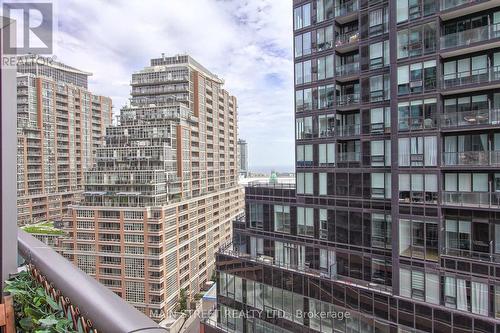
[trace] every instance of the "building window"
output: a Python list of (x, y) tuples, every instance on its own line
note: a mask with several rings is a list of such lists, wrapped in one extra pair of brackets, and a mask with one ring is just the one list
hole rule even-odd
[(400, 219), (399, 224), (399, 251), (401, 256), (409, 257), (434, 261), (438, 261), (438, 227), (437, 222), (431, 221), (422, 221), (416, 220)]
[(285, 243), (278, 241), (274, 241), (275, 257), (275, 262), (286, 267), (299, 268), (303, 269), (305, 266), (305, 248), (303, 245), (299, 245), (290, 243)]
[(434, 23), (429, 23), (420, 25), (407, 29), (398, 30), (397, 42), (398, 54), (398, 59), (420, 56), (423, 54), (428, 54), (436, 52), (437, 39), (436, 24)]
[(295, 36), (295, 57), (299, 57), (311, 54), (311, 32), (308, 32), (303, 34)]
[(319, 164), (320, 166), (331, 165), (335, 164), (335, 143), (331, 143), (327, 144), (319, 144), (318, 146)]
[(334, 59), (333, 55), (329, 55), (331, 56), (321, 57), (317, 59), (317, 68), (318, 80), (322, 80), (330, 78), (333, 78), (334, 72)]
[(334, 26), (330, 25), (329, 26), (324, 28), (318, 29), (316, 33), (317, 37), (316, 44), (317, 42), (317, 51), (319, 52), (333, 47), (334, 39), (333, 27)]
[(369, 49), (370, 69), (376, 69), (381, 68), (385, 66), (389, 66), (390, 62), (389, 57), (389, 40), (384, 41), (376, 43), (369, 44)]
[(397, 23), (414, 20), (423, 17), (434, 14), (437, 9), (437, 5), (436, 1), (430, 0), (397, 0)]
[(295, 104), (296, 108), (296, 112), (308, 111), (312, 110), (313, 106), (312, 94), (312, 90), (313, 89), (310, 88), (302, 90), (297, 90), (296, 93), (296, 99)]
[(403, 203), (429, 203), (433, 204), (437, 203), (437, 175), (433, 174), (399, 174), (399, 201)]
[(370, 102), (377, 102), (387, 100), (390, 98), (390, 79), (389, 75), (385, 74), (383, 75), (378, 75), (370, 77), (369, 81), (370, 87)]
[(314, 194), (313, 189), (313, 173), (302, 173), (298, 172), (297, 175), (297, 193), (300, 194)]
[(445, 279), (445, 289), (444, 293), (445, 301), (445, 306), (458, 309), (458, 310), (467, 311), (481, 315), (488, 316), (489, 308), (489, 292), (488, 284), (474, 281), (467, 281), (463, 279), (447, 276)]
[(296, 121), (296, 139), (308, 139), (313, 138), (313, 134), (312, 117), (307, 117), (303, 118), (297, 118)]
[(373, 213), (371, 215), (371, 246), (376, 248), (391, 249), (392, 247), (392, 230), (391, 215), (387, 214)]
[(295, 30), (300, 29), (307, 27), (311, 24), (311, 4), (309, 3), (302, 6), (298, 7), (294, 9), (294, 28)]
[(274, 231), (284, 233), (289, 233), (291, 232), (290, 225), (290, 206), (274, 205)]
[(382, 199), (386, 199), (391, 198), (391, 177), (390, 173), (371, 173), (371, 198)]
[(435, 166), (437, 165), (437, 137), (433, 136), (427, 136), (425, 137), (416, 137), (400, 138), (398, 139), (399, 157), (399, 166), (402, 167), (412, 166), (412, 167)]
[(318, 0), (316, 1), (317, 15), (317, 23), (319, 23), (332, 18), (334, 17), (334, 1), (332, 0)]
[[(326, 209), (320, 209), (319, 212), (319, 238), (325, 240), (329, 239), (328, 238), (328, 210)], [(500, 230), (500, 228), (497, 229)]]
[(297, 145), (297, 166), (312, 166), (313, 162), (313, 146), (311, 145)]
[(446, 252), (451, 255), (469, 258), (470, 257), (490, 259), (490, 241), (491, 241), (489, 224), (481, 222), (472, 222), (465, 219), (459, 219), (447, 218), (445, 221), (445, 240)]
[(264, 243), (262, 238), (255, 237), (251, 236), (250, 239), (250, 254), (255, 257), (264, 254)]
[(319, 137), (331, 137), (334, 135), (335, 121), (335, 116), (331, 114), (327, 114), (329, 115), (319, 115), (318, 118), (318, 131)]
[(310, 237), (314, 237), (314, 209), (312, 208), (297, 207), (297, 234)]
[(319, 182), (318, 180), (319, 186), (318, 194), (321, 195), (327, 195), (327, 173), (320, 173), (318, 174)]
[(410, 131), (436, 128), (437, 124), (437, 119), (436, 115), (437, 111), (437, 101), (434, 97), (430, 99), (420, 100), (414, 100), (407, 102), (402, 102), (398, 104), (398, 109), (399, 131)]
[(334, 85), (327, 85), (325, 86), (319, 86), (318, 89), (318, 109), (329, 108), (333, 107), (334, 99), (335, 92)]
[(249, 205), (249, 218), (250, 226), (251, 228), (255, 228), (262, 229), (263, 225), (264, 216), (263, 211), (263, 204), (251, 203)]
[(391, 140), (377, 140), (370, 142), (370, 165), (373, 167), (383, 167), (391, 165)]
[(400, 296), (406, 297), (434, 304), (439, 304), (439, 282), (438, 275), (433, 273), (420, 271), (420, 270), (405, 268), (400, 268), (399, 274), (400, 276)]
[(416, 63), (398, 67), (398, 95), (403, 95), (419, 93), (431, 91), (436, 89), (436, 61), (433, 60), (422, 63)]
[(309, 83), (312, 81), (312, 77), (311, 60), (307, 60), (309, 61), (300, 62), (295, 64), (295, 82), (297, 85), (300, 84), (304, 84)]
[(383, 7), (385, 8), (380, 8), (369, 12), (369, 29), (368, 33), (370, 37), (377, 36), (382, 34), (388, 31), (388, 7)]

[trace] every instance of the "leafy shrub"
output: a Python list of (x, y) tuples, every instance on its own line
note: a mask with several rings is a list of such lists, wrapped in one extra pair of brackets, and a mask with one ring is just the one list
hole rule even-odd
[(48, 295), (43, 287), (27, 272), (23, 271), (12, 279), (6, 282), (5, 292), (9, 292), (14, 297), (14, 311), (16, 315), (17, 332), (38, 333), (77, 333), (73, 328), (73, 322), (66, 318), (61, 305), (55, 301)]

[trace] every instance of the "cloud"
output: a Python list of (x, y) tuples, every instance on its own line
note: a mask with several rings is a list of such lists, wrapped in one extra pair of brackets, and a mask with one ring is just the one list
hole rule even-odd
[(139, 1), (60, 0), (55, 4), (58, 17), (58, 33), (56, 37), (56, 54), (59, 60), (73, 66), (93, 73), (90, 82), (90, 89), (94, 92), (112, 97), (116, 112), (128, 101), (130, 90), (129, 84), (132, 73), (148, 65), (151, 58), (158, 57), (163, 53), (170, 55), (188, 53), (210, 70), (225, 79), (225, 88), (238, 98), (239, 112), (239, 136), (249, 142), (249, 160), (251, 166), (293, 166), (293, 71), (292, 48), (292, 0), (157, 0)]

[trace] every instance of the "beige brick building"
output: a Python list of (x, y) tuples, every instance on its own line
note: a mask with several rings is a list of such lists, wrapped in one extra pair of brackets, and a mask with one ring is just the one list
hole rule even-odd
[(231, 239), (231, 221), (243, 211), (243, 191), (238, 184), (237, 149), (237, 109), (236, 98), (223, 89), (223, 81), (187, 55), (151, 59), (151, 65), (132, 75), (130, 105), (121, 109), (119, 125), (106, 128), (105, 145), (97, 149), (93, 168), (86, 173), (84, 199), (81, 204), (72, 206), (71, 213), (65, 220), (65, 227), (71, 237), (63, 243), (63, 254), (84, 270), (151, 317), (160, 322), (176, 304), (180, 289), (186, 289), (192, 297), (211, 278), (214, 262), (214, 251)]
[(17, 86), (17, 113), (18, 149), (17, 156), (18, 176), (18, 224), (29, 224), (45, 220), (59, 220), (67, 212), (67, 206), (80, 197), (83, 190), (84, 172), (92, 165), (95, 148), (101, 145), (105, 128), (112, 122), (112, 103), (111, 98), (95, 95), (87, 89), (87, 78), (91, 74), (45, 58), (20, 58), (18, 69)]

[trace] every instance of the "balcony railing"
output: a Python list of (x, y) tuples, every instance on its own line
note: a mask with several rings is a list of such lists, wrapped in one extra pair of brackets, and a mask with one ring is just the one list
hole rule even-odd
[(500, 66), (486, 67), (488, 68), (475, 69), (475, 70), (443, 75), (442, 82), (442, 89), (455, 88), (474, 84), (487, 83), (494, 81), (500, 80)]
[(447, 10), (452, 8), (460, 6), (466, 4), (472, 4), (483, 1), (481, 0), (442, 0), (441, 3), (441, 11)]
[(160, 326), (110, 290), (72, 264), (48, 246), (22, 230), (18, 230), (18, 248), (20, 254), (28, 264), (33, 275), (46, 290), (49, 295), (53, 297), (56, 302), (62, 305), (65, 315), (73, 321), (74, 328), (80, 332), (106, 332), (110, 333), (133, 332), (146, 332), (150, 333), (169, 332)]
[(341, 162), (359, 162), (360, 160), (360, 152), (341, 152), (339, 153), (338, 154), (338, 161)]
[(345, 2), (338, 5), (335, 9), (335, 17), (344, 16), (354, 12), (358, 10), (358, 1), (356, 0), (350, 0), (352, 1)]
[(500, 124), (500, 109), (483, 109), (479, 110), (474, 110), (459, 112), (450, 113), (446, 113), (441, 116), (441, 128), (466, 127), (471, 126), (492, 125), (496, 125)]
[(500, 208), (500, 192), (456, 192), (445, 191), (443, 194), (443, 204), (462, 207), (472, 207), (495, 208)]
[(443, 152), (443, 165), (448, 166), (496, 166), (500, 165), (500, 151), (467, 151), (463, 152)]
[(485, 41), (496, 38), (500, 37), (500, 24), (494, 24), (471, 29), (462, 31), (455, 33), (445, 35), (441, 36), (440, 41), (441, 50), (445, 49), (471, 45), (469, 44)]
[(464, 250), (452, 248), (443, 248), (442, 253), (444, 255), (471, 259), (476, 260), (490, 262), (500, 263), (500, 254), (489, 253), (476, 251)]
[(360, 132), (361, 125), (359, 124), (351, 124), (347, 125), (339, 126), (337, 129), (337, 135), (341, 137), (346, 136), (353, 136), (360, 135), (361, 130)]
[(357, 31), (352, 31), (347, 33), (343, 34), (337, 36), (335, 40), (335, 47), (338, 48), (359, 41), (359, 32)]
[(347, 94), (341, 95), (337, 97), (337, 106), (348, 106), (352, 105), (359, 104), (360, 100), (360, 95), (359, 93), (355, 93), (353, 94)]
[(346, 64), (336, 67), (336, 76), (339, 77), (354, 75), (358, 74), (359, 72), (359, 62), (353, 62), (355, 63), (350, 63)]
[(363, 289), (375, 290), (385, 294), (391, 293), (392, 288), (387, 286), (373, 283), (367, 281), (357, 280), (337, 274), (337, 262), (332, 263), (328, 268), (319, 270), (317, 269), (309, 268), (307, 262), (303, 265), (295, 265), (282, 262), (272, 257), (260, 255), (261, 256), (254, 256), (250, 254), (244, 253), (234, 250), (231, 243), (219, 247), (218, 253), (232, 257), (261, 264), (264, 264), (291, 271), (297, 272), (311, 276), (318, 277), (327, 278), (346, 285), (353, 286)]

